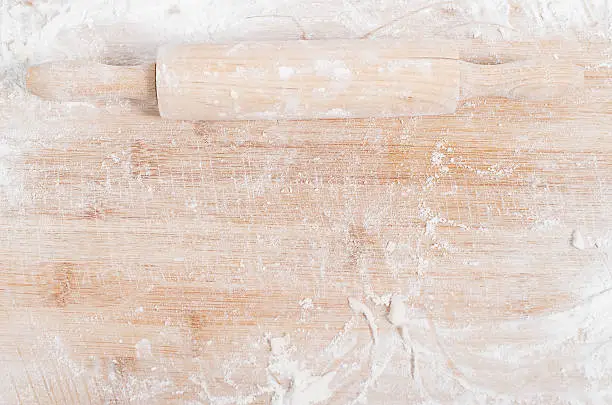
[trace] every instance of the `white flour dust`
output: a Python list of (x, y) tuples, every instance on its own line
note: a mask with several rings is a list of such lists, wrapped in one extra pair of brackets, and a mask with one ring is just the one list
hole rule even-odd
[[(269, 339), (269, 346), (241, 350), (235, 367), (256, 364), (264, 382), (220, 394), (211, 370), (192, 371), (187, 382), (196, 394), (189, 404), (249, 404), (268, 399), (275, 405), (391, 403), (389, 397), (400, 398), (397, 403), (439, 404), (492, 403), (498, 404), (533, 403), (612, 404), (612, 327), (612, 293), (609, 287), (612, 231), (573, 229), (579, 225), (563, 223), (563, 214), (535, 205), (516, 213), (517, 222), (532, 220), (533, 226), (515, 230), (525, 247), (534, 239), (554, 236), (568, 248), (565, 260), (583, 268), (594, 283), (580, 287), (576, 305), (533, 316), (482, 324), (477, 317), (464, 322), (461, 328), (431, 321), (434, 298), (419, 295), (422, 285), (398, 285), (398, 291), (378, 291), (364, 276), (364, 298), (350, 298), (346, 306), (344, 327), (319, 351), (295, 340), (297, 329)], [(31, 197), (20, 159), (25, 152), (75, 135), (75, 129), (64, 122), (66, 117), (97, 114), (93, 106), (79, 103), (55, 104), (39, 100), (25, 92), (25, 70), (30, 65), (47, 61), (83, 58), (111, 63), (138, 63), (152, 60), (159, 45), (169, 43), (282, 39), (373, 38), (395, 37), (419, 39), (426, 37), (446, 39), (521, 40), (559, 38), (600, 41), (612, 39), (612, 6), (608, 0), (559, 0), (353, 1), (251, 0), (242, 2), (186, 0), (74, 0), (0, 0), (0, 214), (20, 212)], [(54, 376), (57, 386), (68, 386), (79, 379), (96, 388), (100, 398), (112, 398), (119, 391), (125, 403), (152, 403), (172, 395), (181, 398), (184, 387), (175, 376), (183, 366), (159, 349), (152, 335), (124, 345), (138, 362), (150, 362), (154, 378), (125, 373), (125, 364), (89, 358), (79, 363), (71, 357), (78, 348), (56, 336), (36, 337), (35, 363), (18, 366), (11, 374), (8, 367), (0, 367), (0, 403), (18, 403), (13, 386), (23, 387), (22, 402), (36, 404), (36, 392), (25, 388), (48, 384), (40, 370)], [(432, 256), (443, 259), (487, 283), (483, 268), (488, 257), (471, 257), (445, 239), (445, 228), (459, 229), (475, 244), (497, 231), (465, 222), (463, 218), (450, 218), (425, 199), (450, 176), (471, 172), (484, 182), (500, 182), (520, 176), (524, 184), (531, 183), (535, 202), (546, 185), (520, 171), (520, 165), (505, 161), (478, 167), (442, 140), (429, 151), (430, 177), (415, 189), (401, 192), (423, 195), (419, 206), (423, 232), (417, 241), (393, 239), (383, 245), (391, 277), (399, 278), (406, 270), (403, 264), (415, 262), (419, 276), (433, 269)], [(315, 298), (301, 298), (299, 326), (317, 332), (317, 317), (324, 310)], [(316, 71), (344, 84), (353, 79), (350, 71), (335, 61), (319, 61)], [(292, 68), (279, 67), (278, 77), (288, 80), (295, 73)], [(329, 110), (328, 117), (349, 117), (350, 111)], [(268, 363), (252, 361), (253, 352), (262, 353)], [(492, 205), (483, 208), (492, 218), (500, 207)], [(323, 281), (334, 272), (330, 267), (320, 271)], [(86, 393), (78, 391), (76, 399), (86, 403)], [(459, 190), (450, 188), (445, 191), (450, 198)], [(550, 193), (541, 199), (558, 198), (560, 194)], [(268, 333), (266, 325), (257, 325), (262, 334)], [(386, 195), (376, 207), (384, 207)], [(559, 269), (552, 266), (549, 272), (554, 275)], [(411, 302), (411, 298), (422, 300), (420, 305)], [(207, 348), (215, 349), (211, 339)]]

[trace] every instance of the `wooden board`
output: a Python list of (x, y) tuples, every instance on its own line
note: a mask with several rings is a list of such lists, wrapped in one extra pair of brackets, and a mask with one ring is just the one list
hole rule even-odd
[[(612, 151), (607, 140), (610, 115), (599, 107), (511, 103), (501, 99), (471, 100), (456, 116), (386, 120), (198, 124), (172, 123), (155, 118), (109, 119), (104, 126), (79, 122), (84, 132), (27, 154), (18, 169), (27, 177), (25, 210), (2, 218), (3, 354), (19, 394), (67, 403), (129, 401), (129, 381), (162, 389), (167, 379), (177, 388), (152, 397), (155, 403), (181, 402), (202, 392), (189, 378), (203, 374), (217, 396), (236, 391), (223, 382), (224, 363), (237, 357), (230, 377), (245, 387), (266, 382), (265, 361), (270, 352), (264, 336), (290, 333), (295, 345), (317, 355), (352, 317), (346, 298), (411, 292), (409, 304), (445, 329), (461, 331), (468, 326), (489, 331), (498, 322), (543, 317), (577, 306), (599, 277), (607, 278), (598, 250), (581, 251), (570, 247), (570, 235), (577, 227), (590, 236), (607, 233), (606, 215), (609, 211)], [(455, 341), (445, 333), (447, 350), (482, 350), (483, 341)], [(356, 396), (359, 378), (354, 376), (335, 394), (338, 401)], [(367, 324), (359, 320), (350, 330), (359, 340), (369, 340)], [(150, 353), (140, 354), (138, 344), (150, 341)], [(377, 323), (390, 330), (379, 306)], [(584, 275), (587, 262), (602, 270)], [(313, 308), (305, 310), (302, 300), (311, 298)], [(483, 367), (494, 374), (498, 364)], [(109, 375), (95, 370), (114, 370)]]
[[(27, 128), (45, 135), (11, 164), (14, 193), (3, 195), (3, 214), (0, 218), (0, 399), (9, 404), (177, 404), (268, 403), (293, 387), (316, 390), (303, 375), (324, 376), (334, 373), (325, 403), (349, 404), (366, 392), (369, 403), (464, 403), (534, 397), (541, 403), (561, 403), (568, 398), (581, 401), (586, 390), (598, 392), (605, 403), (609, 397), (607, 376), (596, 368), (608, 358), (610, 302), (610, 211), (612, 207), (612, 157), (609, 73), (600, 52), (582, 52), (583, 60), (593, 60), (586, 77), (587, 94), (575, 103), (518, 102), (497, 98), (468, 99), (455, 115), (396, 119), (192, 123), (165, 121), (127, 106), (39, 105), (49, 119)], [(391, 294), (406, 296), (406, 343), (386, 316)], [(366, 318), (349, 307), (349, 296), (369, 307), (379, 340), (374, 344)], [(280, 355), (271, 353), (271, 340), (290, 335)], [(284, 370), (295, 365), (301, 376)]]

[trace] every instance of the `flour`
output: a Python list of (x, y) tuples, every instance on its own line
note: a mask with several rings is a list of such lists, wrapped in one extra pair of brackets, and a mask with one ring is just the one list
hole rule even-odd
[(387, 368), (397, 349), (399, 347), (398, 342), (395, 336), (387, 334), (382, 338), (386, 341), (383, 344), (373, 348), (373, 359), (370, 368), (368, 377), (360, 385), (360, 390), (356, 398), (350, 402), (351, 405), (362, 404), (368, 404), (368, 393), (371, 387), (377, 383)]
[(270, 343), (271, 353), (276, 356), (279, 356), (286, 352), (287, 348), (288, 348), (290, 343), (290, 339), (289, 335), (281, 337), (274, 337), (270, 339)]
[(371, 310), (366, 305), (359, 301), (349, 296), (348, 301), (350, 307), (356, 314), (364, 316), (367, 322), (371, 332), (374, 343), (376, 343), (378, 336), (378, 328), (376, 324), (374, 316)]
[(571, 237), (571, 242), (572, 246), (576, 248), (576, 249), (583, 250), (586, 248), (586, 243), (580, 231), (578, 230), (574, 230)]
[(344, 80), (350, 80), (352, 75), (345, 62), (341, 60), (314, 60), (314, 69), (316, 74), (320, 76), (326, 76), (333, 80), (343, 81)]
[[(388, 243), (379, 249), (389, 258), (404, 254), (413, 261), (398, 261), (397, 284), (392, 291), (364, 291), (370, 304), (389, 307), (386, 321), (376, 324), (375, 310), (351, 297), (348, 302), (353, 313), (320, 352), (293, 342), (294, 329), (270, 339), (268, 345), (242, 347), (229, 368), (253, 368), (264, 374), (265, 384), (235, 389), (234, 394), (220, 395), (209, 368), (193, 372), (186, 384), (173, 377), (185, 372), (184, 364), (156, 349), (153, 357), (153, 343), (163, 336), (171, 344), (191, 346), (175, 329), (186, 328), (170, 315), (157, 336), (147, 334), (134, 344), (126, 335), (109, 338), (128, 357), (105, 362), (99, 358), (89, 358), (78, 344), (79, 325), (75, 325), (74, 341), (41, 334), (34, 326), (22, 340), (35, 339), (31, 352), (22, 350), (26, 365), (0, 369), (0, 403), (20, 403), (13, 395), (13, 383), (32, 404), (37, 394), (44, 400), (48, 383), (59, 389), (74, 384), (75, 403), (86, 403), (89, 393), (102, 404), (124, 399), (125, 403), (156, 403), (173, 395), (180, 398), (186, 388), (195, 393), (194, 405), (253, 404), (272, 398), (274, 405), (311, 405), (333, 403), (383, 402), (375, 391), (387, 390), (387, 396), (413, 398), (415, 403), (551, 403), (561, 395), (569, 403), (608, 403), (612, 392), (608, 378), (612, 356), (610, 320), (612, 297), (608, 289), (591, 287), (569, 307), (507, 321), (481, 323), (478, 317), (458, 329), (436, 324), (439, 346), (432, 337), (423, 312), (417, 320), (406, 300), (418, 294), (401, 276), (416, 270), (421, 275), (432, 269), (442, 272), (466, 262), (476, 278), (504, 264), (450, 250), (440, 236), (446, 226), (471, 232), (468, 242), (476, 245), (489, 231), (467, 218), (449, 218), (443, 210), (426, 201), (456, 169), (466, 170), (491, 183), (521, 175), (519, 165), (491, 163), (477, 168), (455, 154), (443, 141), (423, 157), (433, 170), (423, 187), (391, 186), (383, 191), (385, 198), (423, 196), (417, 218), (424, 225), (421, 237), (431, 239), (449, 255), (443, 267), (428, 252), (421, 239), (406, 242), (411, 235), (384, 234), (376, 216), (368, 229)], [(47, 103), (28, 94), (23, 86), (26, 66), (51, 60), (86, 59), (119, 63), (151, 62), (160, 44), (207, 41), (218, 42), (267, 39), (308, 38), (398, 37), (422, 40), (424, 26), (427, 36), (446, 39), (518, 40), (561, 37), (585, 40), (611, 40), (611, 16), (609, 0), (459, 0), (450, 2), (344, 1), (315, 2), (264, 0), (241, 2), (186, 0), (116, 0), (35, 1), (5, 0), (0, 3), (0, 214), (28, 209), (26, 202), (40, 197), (28, 182), (22, 159), (32, 148), (60, 147), (81, 135), (71, 123), (78, 116), (94, 117), (100, 112), (95, 105)], [(576, 229), (569, 239), (561, 214), (540, 209), (533, 215), (533, 228), (519, 226), (513, 233), (522, 238), (532, 230), (540, 235), (553, 235), (582, 261), (592, 252), (603, 260), (599, 264), (604, 274), (612, 239), (609, 233), (593, 234), (593, 241)], [(314, 63), (318, 73), (330, 79), (330, 85), (314, 90), (323, 97), (352, 82), (356, 76), (340, 59)], [(320, 339), (319, 321), (330, 309), (315, 295), (299, 300), (300, 317), (307, 313), (299, 327), (310, 331), (313, 342)], [(148, 377), (129, 367), (130, 356), (136, 362), (146, 362), (155, 377)], [(419, 362), (416, 372), (401, 336), (409, 335)], [(338, 270), (324, 263), (320, 267), (321, 284), (329, 283)], [(390, 141), (409, 144), (414, 119), (402, 119), (407, 128), (404, 138)], [(278, 77), (289, 81), (297, 72), (291, 67), (279, 66)], [(327, 118), (350, 118), (351, 112), (336, 108), (327, 112)], [(207, 337), (202, 346), (223, 356), (217, 341)], [(252, 354), (263, 352), (269, 355), (268, 364), (251, 361)], [(366, 319), (372, 336), (361, 336), (356, 329)], [(341, 396), (345, 383), (358, 388), (354, 396)], [(192, 214), (202, 207), (190, 199), (184, 205)], [(198, 356), (186, 349), (185, 363), (195, 362)], [(174, 262), (189, 265), (189, 258), (180, 252)], [(145, 319), (143, 306), (127, 311)], [(125, 270), (119, 256), (113, 262), (117, 272)], [(448, 189), (448, 199), (467, 189)], [(602, 274), (584, 264), (595, 280)], [(92, 315), (94, 329), (105, 321)], [(133, 127), (128, 137), (148, 129)], [(254, 329), (266, 331), (268, 326), (260, 322)], [(44, 324), (42, 319), (31, 320), (32, 325)], [(395, 377), (402, 383), (390, 389)], [(241, 94), (235, 89), (232, 98), (238, 100)], [(534, 190), (547, 186), (533, 182)], [(559, 271), (555, 261), (550, 273)], [(485, 215), (494, 216), (496, 206)], [(512, 380), (520, 390), (507, 385)], [(124, 160), (110, 158), (117, 165)], [(610, 67), (604, 60), (599, 67)]]
[[(336, 376), (336, 372), (330, 372), (322, 376), (312, 376), (305, 374), (301, 370), (298, 372), (293, 372), (292, 387), (281, 394), (277, 394), (272, 401), (272, 405), (313, 405), (321, 403), (328, 400), (333, 394), (329, 387), (331, 382)], [(299, 375), (299, 379), (294, 376)]]
[(334, 108), (329, 110), (324, 113), (322, 118), (349, 118), (354, 115), (350, 112), (341, 108)]
[(280, 80), (287, 80), (292, 77), (295, 73), (295, 69), (291, 67), (283, 66), (282, 66), (278, 68)]
[[(362, 36), (376, 38), (389, 36), (422, 38), (423, 32), (415, 27), (434, 26), (432, 37), (459, 38), (471, 38), (489, 40), (517, 40), (552, 35), (595, 40), (607, 39), (611, 38), (609, 4), (604, 0), (585, 1), (577, 0), (520, 0), (512, 2), (505, 0), (457, 0), (450, 2), (419, 2), (400, 10), (392, 8), (386, 13), (376, 6), (367, 2), (361, 5), (348, 8), (341, 18), (344, 23)], [(450, 14), (452, 21), (447, 24), (441, 23), (448, 19)], [(518, 13), (527, 18), (515, 18)]]
[(315, 405), (328, 400), (335, 392), (329, 388), (336, 376), (336, 371), (330, 371), (322, 375), (313, 375), (311, 371), (301, 366), (298, 361), (292, 359), (292, 355), (295, 351), (295, 347), (289, 347), (289, 337), (285, 336), (282, 341), (276, 340), (271, 340), (272, 352), (267, 370), (269, 374), (268, 380), (273, 391), (272, 405)]
[(400, 295), (392, 295), (389, 307), (388, 319), (391, 323), (393, 325), (397, 327), (404, 325), (407, 319), (406, 302), (407, 298)]
[(306, 311), (313, 309), (314, 307), (313, 303), (312, 298), (303, 298), (299, 303), (302, 309)]
[(142, 359), (148, 358), (152, 356), (152, 351), (151, 342), (147, 339), (145, 338), (140, 340), (135, 344), (136, 356), (137, 358)]

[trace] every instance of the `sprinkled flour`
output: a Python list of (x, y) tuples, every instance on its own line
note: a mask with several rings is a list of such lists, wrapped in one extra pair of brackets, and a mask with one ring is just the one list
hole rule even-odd
[[(80, 296), (67, 294), (81, 282), (79, 269), (61, 269), (47, 280), (26, 274), (32, 270), (11, 261), (5, 267), (18, 283), (37, 293), (48, 285), (59, 286), (50, 299), (63, 305), (58, 319), (37, 314), (14, 303), (23, 300), (12, 287), (4, 289), (9, 329), (23, 328), (23, 346), (8, 342), (0, 359), (18, 359), (7, 366), (0, 361), (0, 403), (86, 403), (98, 400), (102, 403), (164, 403), (177, 398), (190, 405), (270, 404), (285, 405), (414, 403), (419, 404), (612, 403), (612, 349), (611, 234), (608, 219), (590, 206), (609, 208), (609, 164), (588, 163), (601, 188), (588, 196), (594, 204), (578, 207), (567, 195), (574, 184), (545, 184), (544, 173), (579, 152), (568, 152), (542, 169), (522, 165), (521, 154), (539, 154), (557, 140), (538, 138), (539, 127), (516, 137), (516, 159), (498, 159), (493, 151), (482, 158), (454, 143), (454, 120), (444, 133), (431, 130), (429, 147), (414, 146), (414, 128), (427, 127), (427, 119), (399, 119), (404, 137), (392, 139), (365, 120), (358, 129), (366, 135), (353, 143), (379, 147), (377, 171), (408, 172), (409, 158), (423, 159), (427, 174), (422, 183), (407, 186), (404, 178), (391, 185), (369, 177), (378, 191), (368, 196), (368, 212), (357, 212), (354, 201), (337, 188), (338, 200), (321, 208), (322, 231), (342, 235), (344, 244), (319, 247), (325, 258), (313, 257), (322, 292), (337, 286), (334, 299), (305, 290), (291, 299), (295, 308), (269, 307), (280, 315), (292, 309), (297, 318), (287, 326), (258, 322), (257, 299), (275, 300), (274, 295), (251, 298), (238, 282), (248, 266), (235, 262), (236, 284), (227, 286), (240, 308), (214, 307), (219, 329), (241, 315), (249, 320), (249, 345), (238, 346), (211, 332), (205, 297), (194, 299), (194, 308), (165, 308), (162, 301), (124, 306), (123, 284), (111, 282), (118, 273), (133, 281), (144, 274), (155, 282), (138, 286), (139, 293), (166, 281), (165, 268), (124, 265), (132, 253), (123, 251), (91, 279), (113, 292), (98, 305), (116, 306), (119, 321), (79, 304)], [(114, 64), (151, 63), (159, 45), (169, 43), (291, 39), (368, 38), (523, 40), (558, 38), (598, 41), (612, 40), (612, 4), (607, 0), (560, 0), (352, 1), (252, 0), (246, 1), (202, 0), (2, 0), (0, 6), (0, 254), (3, 262), (22, 240), (20, 215), (47, 197), (32, 187), (32, 179), (45, 174), (23, 158), (31, 151), (49, 148), (63, 150), (76, 140), (106, 141), (92, 123), (87, 134), (74, 124), (75, 117), (102, 122), (118, 106), (45, 102), (25, 92), (25, 69), (30, 65), (52, 60), (86, 59)], [(181, 268), (181, 287), (208, 285), (215, 273), (187, 254), (199, 242), (186, 236), (170, 261)], [(36, 258), (57, 229), (75, 233), (69, 214), (59, 219), (41, 216), (27, 259)], [(323, 95), (350, 84), (356, 77), (340, 59), (312, 61), (317, 74), (328, 76), (336, 87), (315, 89)], [(228, 193), (250, 186), (249, 199), (235, 202), (253, 210), (260, 205), (267, 173), (261, 183), (247, 183), (247, 175), (233, 174)], [(113, 233), (102, 233), (98, 222), (105, 209), (93, 206), (87, 211), (93, 219), (85, 229), (120, 246), (129, 242), (119, 220)], [(362, 285), (356, 286), (342, 280), (330, 287), (331, 279), (346, 270), (326, 264), (346, 250)], [(532, 286), (523, 280), (534, 265), (547, 270), (541, 290), (557, 294), (548, 302), (529, 295)], [(112, 342), (95, 348), (109, 357), (101, 358), (81, 345), (82, 335), (95, 341), (104, 323), (118, 328)], [(310, 193), (330, 184), (359, 188), (358, 182), (343, 182), (321, 164)], [(116, 150), (100, 163), (133, 176), (129, 154)], [(195, 215), (207, 206), (191, 196), (163, 215), (164, 229), (181, 208)], [(122, 132), (145, 163), (150, 152), (145, 145), (138, 150), (138, 134), (150, 131), (147, 122)], [(494, 303), (487, 318), (480, 312), (460, 313), (455, 308), (458, 302), (479, 302), (484, 296)], [(288, 271), (258, 258), (258, 278), (277, 282)], [(110, 178), (83, 181), (95, 197), (124, 183)], [(243, 245), (259, 253), (286, 241), (260, 239), (258, 235)], [(262, 150), (292, 139), (293, 133), (272, 136), (261, 130)], [(561, 257), (526, 255), (531, 246), (540, 243), (562, 252)], [(275, 173), (274, 182), (299, 167), (299, 147), (286, 156), (286, 173)], [(227, 127), (228, 149), (243, 147), (242, 129)], [(393, 233), (390, 222), (414, 221), (415, 235)], [(514, 180), (526, 195), (501, 194), (496, 185)], [(494, 278), (514, 259), (521, 270), (502, 282)], [(162, 152), (142, 170), (141, 178), (154, 178)], [(158, 184), (135, 183), (146, 199), (154, 199)], [(499, 241), (498, 258), (479, 250), (492, 237)], [(365, 177), (356, 155), (336, 156)], [(566, 221), (569, 213), (583, 208), (588, 223)], [(288, 81), (297, 71), (280, 63), (277, 77)], [(350, 118), (351, 112), (340, 108), (327, 111), (327, 118)], [(299, 184), (291, 184), (281, 206), (291, 205)], [(297, 243), (288, 255), (302, 255), (315, 247)], [(164, 312), (163, 328), (152, 327), (149, 316)], [(463, 290), (454, 273), (473, 281), (474, 290)], [(553, 120), (545, 109), (536, 111), (544, 129)], [(55, 334), (57, 321), (71, 325), (66, 337)], [(51, 265), (62, 265), (65, 252), (52, 252)], [(495, 131), (526, 125), (522, 121), (493, 126)], [(44, 179), (59, 189), (63, 180), (59, 174)], [(470, 100), (463, 108), (469, 116), (481, 101)], [(328, 211), (345, 209), (346, 225)], [(373, 278), (369, 269), (375, 265), (389, 270)], [(459, 207), (459, 197), (484, 204)], [(213, 156), (204, 138), (197, 151)], [(462, 180), (471, 174), (479, 183), (470, 188)], [(235, 172), (252, 161), (227, 164)], [(142, 231), (158, 242), (158, 228)], [(188, 323), (178, 320), (177, 311), (190, 314)], [(405, 162), (389, 159), (393, 147)], [(499, 218), (509, 219), (512, 229), (500, 227)], [(85, 203), (76, 197), (67, 211)], [(281, 163), (264, 158), (267, 169)], [(571, 269), (578, 276), (560, 280)], [(55, 219), (67, 228), (51, 228)], [(241, 93), (232, 89), (231, 98), (240, 99)], [(189, 222), (180, 225), (196, 235)], [(498, 291), (509, 291), (507, 303)], [(235, 222), (251, 227), (242, 216)], [(596, 68), (610, 68), (606, 60)], [(309, 176), (298, 173), (305, 185)], [(415, 212), (405, 210), (414, 201)], [(438, 287), (450, 292), (439, 296)], [(167, 139), (168, 148), (179, 147)]]

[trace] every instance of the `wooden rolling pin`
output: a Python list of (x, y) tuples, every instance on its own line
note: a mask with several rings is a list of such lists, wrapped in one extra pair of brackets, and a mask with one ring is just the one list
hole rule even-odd
[(550, 58), (538, 58), (494, 65), (481, 65), (460, 60), (458, 52), (449, 43), (425, 44), (396, 40), (327, 40), (321, 41), (249, 42), (233, 44), (170, 45), (159, 49), (155, 64), (127, 67), (78, 62), (55, 62), (32, 67), (28, 72), (27, 85), (31, 92), (45, 98), (59, 100), (81, 100), (123, 98), (157, 102), (161, 117), (180, 120), (225, 120), (354, 118), (449, 114), (455, 111), (460, 100), (478, 96), (498, 96), (517, 99), (546, 100), (573, 94), (584, 86), (584, 73), (582, 68), (569, 62)]

